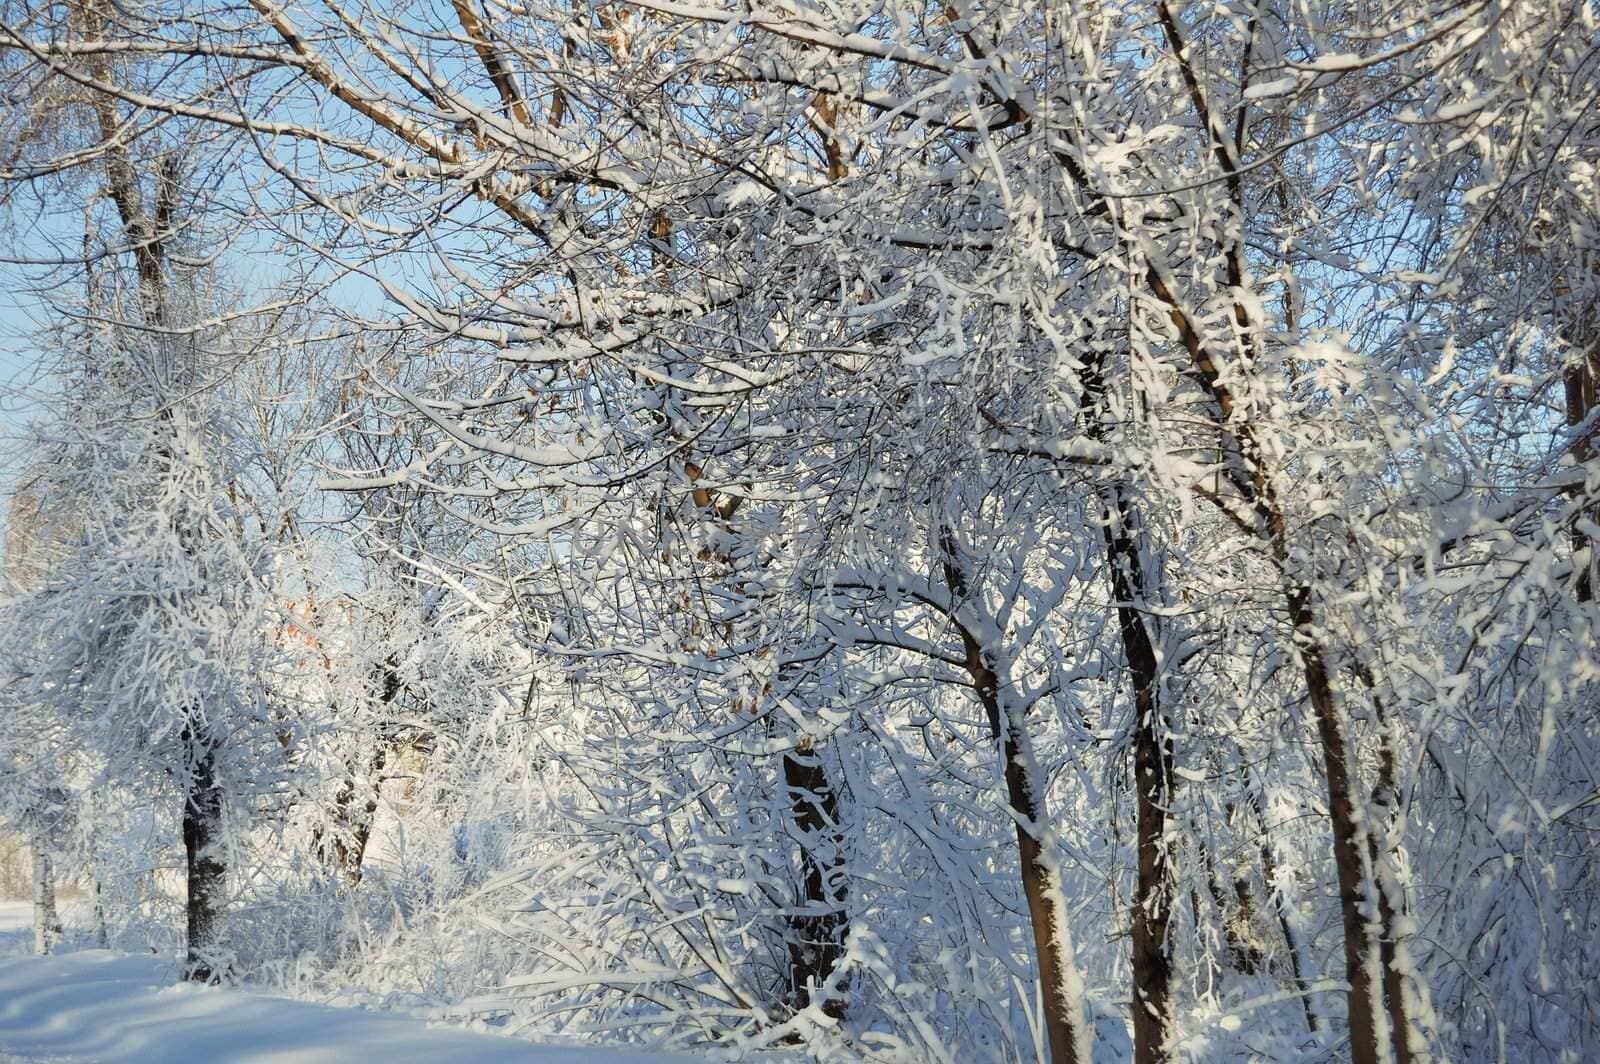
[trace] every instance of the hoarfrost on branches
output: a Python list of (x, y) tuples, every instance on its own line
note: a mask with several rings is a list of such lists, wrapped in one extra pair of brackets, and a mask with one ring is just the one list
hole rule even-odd
[(119, 5), (0, 6), (11, 240), (41, 292), (57, 385), (14, 492), (7, 558), (2, 814), (37, 856), (40, 948), (54, 946), (47, 879), (92, 884), (107, 940), (186, 946), (190, 975), (405, 997), (522, 1031), (845, 1060), (1586, 1059), (1600, 1051), (1595, 554), (1600, 361), (1600, 24), (1591, 5), (996, 4), (481, 3), (394, 8), (264, 0)]

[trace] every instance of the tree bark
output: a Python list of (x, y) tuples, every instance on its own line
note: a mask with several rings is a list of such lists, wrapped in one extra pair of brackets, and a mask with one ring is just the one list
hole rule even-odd
[(1030, 770), (1034, 760), (1030, 745), (1019, 720), (999, 706), (993, 674), (986, 666), (979, 669), (977, 686), (992, 720), (1002, 720), (1004, 773), (1010, 807), (1015, 816), (1022, 883), (1030, 917), (1044, 999), (1044, 1016), (1052, 1064), (1088, 1064), (1088, 1053), (1080, 1051), (1082, 1034), (1081, 995), (1065, 919), (1063, 891), (1058, 871), (1046, 861), (1037, 834), (1043, 806)]
[(1144, 601), (1146, 579), (1138, 546), (1132, 534), (1129, 503), (1115, 485), (1108, 489), (1104, 531), (1111, 585), (1117, 604), (1118, 625), (1135, 701), (1134, 764), (1137, 823), (1137, 876), (1131, 916), (1134, 1044), (1136, 1064), (1155, 1064), (1168, 1056), (1173, 1023), (1171, 1000), (1172, 962), (1169, 935), (1174, 892), (1174, 878), (1166, 839), (1168, 806), (1171, 799), (1174, 756), (1169, 729), (1161, 715), (1159, 700), (1159, 660), (1139, 605)]
[(1321, 742), (1334, 842), (1334, 853), (1343, 932), (1346, 976), (1350, 985), (1348, 1017), (1353, 1064), (1379, 1064), (1393, 1041), (1385, 1023), (1381, 1023), (1380, 988), (1374, 985), (1369, 959), (1380, 952), (1376, 923), (1362, 914), (1376, 909), (1365, 821), (1356, 811), (1352, 759), (1329, 676), (1313, 632), (1308, 589), (1295, 586), (1288, 595), (1293, 630), (1300, 644), (1302, 664)]
[[(319, 840), (318, 849), (345, 885), (352, 888), (360, 884), (363, 874), (363, 862), (379, 800), (379, 777), (388, 763), (391, 740), (380, 727), (363, 774), (352, 765), (334, 797), (332, 841), (325, 843)], [(403, 686), (398, 673), (398, 663), (392, 656), (383, 666), (380, 702), (386, 709), (393, 705)]]
[(100, 949), (109, 949), (109, 933), (104, 904), (104, 894), (101, 880), (96, 872), (92, 878), (94, 931), (94, 947)]
[(1117, 626), (1133, 689), (1134, 714), (1133, 747), (1134, 800), (1138, 814), (1138, 874), (1133, 893), (1133, 1057), (1135, 1064), (1154, 1064), (1168, 1056), (1173, 1028), (1171, 943), (1168, 939), (1173, 909), (1173, 869), (1166, 839), (1166, 809), (1173, 793), (1173, 744), (1160, 707), (1160, 663), (1138, 604), (1144, 602), (1146, 576), (1131, 527), (1131, 512), (1123, 492), (1113, 485), (1107, 493), (1106, 520), (1106, 558), (1117, 606)]
[[(380, 796), (380, 777), (393, 750), (392, 726), (381, 722), (373, 738), (373, 745), (364, 767), (347, 761), (346, 774), (334, 796), (330, 815), (331, 825), (318, 826), (311, 848), (331, 872), (347, 887), (359, 886), (363, 875), (362, 866)], [(399, 658), (391, 654), (376, 671), (380, 683), (377, 693), (378, 703), (386, 712), (393, 707), (404, 686), (399, 671)]]
[(186, 979), (208, 983), (224, 974), (218, 967), (218, 920), (226, 868), (218, 853), (220, 843), (223, 795), (216, 773), (216, 749), (210, 745), (196, 748), (192, 779), (184, 805), (182, 829), (186, 854), (187, 888), (186, 902), (187, 934)]
[[(843, 955), (847, 921), (843, 842), (839, 821), (839, 801), (820, 759), (806, 739), (795, 750), (783, 757), (784, 778), (791, 805), (792, 822), (797, 832), (802, 869), (801, 913), (791, 920), (788, 959), (790, 1000), (796, 1012), (811, 1006), (814, 991), (827, 982)], [(830, 995), (823, 1000), (822, 1011), (835, 1020), (843, 1017), (846, 1003), (842, 996)]]
[(51, 858), (42, 841), (35, 841), (32, 850), (32, 872), (34, 923), (34, 948), (37, 955), (48, 955), (63, 936), (63, 928), (57, 908), (53, 865)]
[[(1021, 883), (1029, 915), (1042, 990), (1045, 1027), (1051, 1064), (1089, 1064), (1087, 1033), (1083, 1026), (1081, 981), (1072, 955), (1070, 930), (1066, 923), (1065, 900), (1058, 869), (1046, 856), (1038, 836), (1044, 807), (1035, 775), (1036, 762), (1022, 716), (1002, 699), (1000, 678), (992, 657), (968, 628), (951, 615), (963, 643), (965, 667), (1001, 752), (1008, 805), (1014, 819), (1018, 846)], [(939, 530), (944, 576), (956, 606), (969, 597), (969, 581), (960, 560), (953, 532), (947, 527)]]
[(387, 764), (388, 749), (380, 739), (362, 774), (352, 766), (335, 793), (331, 817), (333, 822), (329, 828), (319, 828), (313, 847), (331, 873), (348, 888), (359, 886), (363, 876), (364, 854), (370, 840), (372, 826), (379, 802), (378, 777)]
[[(97, 855), (96, 838), (92, 833), (84, 837), (84, 847), (92, 897), (92, 911), (94, 924), (92, 934), (93, 948), (108, 949), (110, 944), (103, 887), (102, 864)], [(94, 796), (91, 792), (84, 795), (84, 801), (88, 815), (85, 821), (91, 825), (96, 823), (95, 813), (97, 806)]]
[(1260, 950), (1250, 939), (1247, 932), (1253, 920), (1255, 908), (1247, 882), (1240, 877), (1230, 874), (1233, 889), (1231, 902), (1218, 877), (1214, 859), (1209, 847), (1201, 844), (1206, 872), (1207, 887), (1221, 921), (1225, 940), (1232, 967), (1238, 971), (1250, 974), (1259, 973), (1264, 959)]
[[(1286, 517), (1277, 493), (1267, 452), (1261, 447), (1249, 409), (1241, 409), (1220, 352), (1212, 349), (1174, 291), (1164, 267), (1155, 257), (1147, 257), (1145, 279), (1149, 291), (1166, 307), (1171, 322), (1219, 416), (1218, 430), (1235, 444), (1243, 476), (1235, 484), (1254, 511), (1280, 579), (1293, 641), (1297, 649), (1322, 748), (1332, 827), (1349, 993), (1348, 1006), (1352, 1064), (1377, 1064), (1388, 1056), (1393, 1041), (1380, 990), (1367, 963), (1379, 954), (1376, 920), (1378, 907), (1368, 848), (1368, 823), (1354, 789), (1356, 765), (1315, 623), (1311, 587), (1292, 565)], [(1214, 159), (1224, 176), (1231, 216), (1220, 219), (1227, 232), (1223, 238), (1227, 291), (1243, 292), (1248, 282), (1243, 224), (1246, 214), (1238, 136), (1230, 143), (1215, 121), (1178, 21), (1165, 0), (1158, 0), (1157, 15), (1196, 113), (1211, 140)], [(1257, 335), (1250, 307), (1237, 297), (1232, 306), (1240, 368), (1248, 372), (1255, 362)]]
[[(839, 828), (839, 794), (807, 737), (782, 759), (783, 785), (790, 801), (790, 819), (801, 865), (800, 910), (787, 918), (787, 967), (784, 990), (788, 1005), (797, 1012), (811, 1006), (814, 990), (827, 983), (844, 954), (844, 942), (849, 930), (842, 833)], [(706, 470), (690, 456), (685, 458), (684, 471), (697, 517), (726, 529), (733, 539), (733, 519), (744, 501), (740, 496), (715, 497), (701, 482)], [(670, 254), (671, 224), (665, 215), (659, 213), (652, 225), (652, 258), (657, 266), (665, 264)], [(728, 575), (735, 571), (732, 543), (723, 547), (703, 546), (697, 559), (721, 565)], [(842, 994), (825, 998), (822, 1011), (835, 1020), (843, 1017), (848, 1001)], [(744, 579), (733, 583), (733, 592), (742, 597), (748, 592)]]
[[(1171, 995), (1172, 969), (1170, 923), (1175, 897), (1175, 877), (1166, 839), (1168, 810), (1174, 774), (1174, 754), (1168, 724), (1162, 716), (1160, 702), (1160, 664), (1143, 608), (1151, 583), (1135, 534), (1135, 514), (1124, 485), (1114, 482), (1103, 491), (1102, 527), (1112, 596), (1116, 604), (1118, 628), (1135, 702), (1134, 767), (1136, 805), (1137, 875), (1131, 913), (1134, 1050), (1135, 1064), (1154, 1064), (1167, 1058), (1173, 1026)], [(1109, 439), (1105, 370), (1106, 349), (1098, 348), (1085, 366), (1083, 408), (1088, 436), (1103, 444)]]
[[(1567, 425), (1574, 428), (1586, 421), (1597, 405), (1596, 362), (1600, 357), (1600, 342), (1597, 342), (1581, 361), (1568, 365), (1564, 371), (1564, 384)], [(1594, 577), (1596, 559), (1591, 556), (1580, 572), (1575, 587), (1575, 597), (1580, 602), (1586, 603), (1594, 601)], [(1592, 451), (1587, 438), (1580, 438), (1573, 445), (1570, 452), (1575, 462), (1581, 466), (1589, 460)], [(1573, 551), (1593, 551), (1589, 538), (1581, 529), (1574, 527), (1571, 536)]]
[(1405, 910), (1406, 900), (1395, 877), (1391, 849), (1380, 840), (1380, 832), (1391, 831), (1400, 804), (1395, 755), (1395, 736), (1375, 679), (1363, 656), (1358, 653), (1356, 672), (1368, 691), (1379, 731), (1379, 764), (1377, 785), (1369, 804), (1372, 827), (1368, 833), (1369, 857), (1378, 904), (1380, 961), (1382, 965), (1384, 997), (1393, 1037), (1393, 1047), (1397, 1064), (1411, 1064), (1415, 1054), (1411, 1038), (1412, 1001), (1406, 975), (1399, 963), (1399, 920)]

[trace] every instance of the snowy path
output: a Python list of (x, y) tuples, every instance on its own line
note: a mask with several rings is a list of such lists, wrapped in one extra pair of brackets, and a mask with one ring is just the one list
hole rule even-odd
[(31, 936), (28, 906), (0, 902), (0, 1064), (355, 1064), (368, 1061), (389, 1064), (660, 1064), (690, 1059), (621, 1049), (547, 1046), (456, 1029), (428, 1027), (423, 1021), (355, 1008), (334, 1008), (260, 994), (172, 983), (170, 965), (157, 958), (88, 950), (40, 959), (21, 952)]

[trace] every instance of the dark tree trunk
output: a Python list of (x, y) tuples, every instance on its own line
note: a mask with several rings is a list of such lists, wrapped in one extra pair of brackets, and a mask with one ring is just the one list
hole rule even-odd
[(364, 785), (366, 796), (349, 814), (347, 834), (335, 842), (335, 853), (341, 876), (346, 885), (353, 887), (360, 884), (363, 873), (364, 854), (369, 842), (379, 796), (379, 775), (387, 764), (387, 750), (380, 746), (369, 763), (367, 779)]
[(1260, 950), (1246, 933), (1252, 923), (1255, 907), (1247, 882), (1241, 877), (1231, 876), (1233, 891), (1231, 900), (1219, 879), (1210, 848), (1202, 845), (1208, 890), (1221, 921), (1231, 965), (1235, 970), (1250, 974), (1259, 973), (1264, 959)]
[(1174, 756), (1168, 727), (1161, 715), (1159, 696), (1159, 662), (1141, 607), (1145, 597), (1146, 579), (1138, 546), (1133, 536), (1130, 509), (1121, 491), (1113, 486), (1108, 492), (1104, 532), (1112, 591), (1116, 600), (1119, 631), (1135, 700), (1134, 763), (1137, 822), (1137, 876), (1131, 916), (1134, 1044), (1136, 1064), (1154, 1064), (1167, 1058), (1172, 1028), (1171, 999), (1172, 964), (1169, 932), (1174, 892), (1174, 879), (1166, 837), (1168, 804), (1171, 800)]
[(335, 794), (331, 813), (332, 825), (319, 829), (313, 847), (329, 870), (348, 887), (359, 886), (363, 873), (362, 866), (379, 800), (379, 777), (387, 763), (389, 751), (385, 740), (379, 739), (363, 773), (352, 767)]
[[(1131, 914), (1134, 1050), (1135, 1064), (1154, 1064), (1167, 1058), (1172, 1029), (1170, 924), (1175, 894), (1175, 878), (1166, 838), (1168, 809), (1172, 793), (1174, 754), (1169, 729), (1160, 707), (1160, 666), (1143, 608), (1151, 584), (1136, 537), (1135, 515), (1124, 486), (1113, 482), (1104, 492), (1103, 529), (1109, 579), (1116, 608), (1119, 632), (1135, 703), (1134, 766), (1136, 806), (1137, 876)], [(1098, 442), (1107, 443), (1111, 418), (1106, 406), (1105, 350), (1098, 347), (1084, 369), (1084, 408), (1087, 433)]]
[(1321, 744), (1329, 802), (1344, 943), (1346, 976), (1350, 986), (1348, 1016), (1353, 1064), (1379, 1064), (1382, 1057), (1379, 1024), (1387, 1018), (1381, 1006), (1381, 988), (1373, 985), (1366, 959), (1376, 950), (1377, 925), (1363, 914), (1373, 911), (1373, 879), (1369, 856), (1366, 822), (1356, 811), (1352, 760), (1332, 686), (1313, 632), (1308, 590), (1296, 587), (1289, 592), (1290, 612), (1295, 634), (1301, 642), (1300, 653)]
[[(1578, 426), (1585, 422), (1597, 405), (1596, 358), (1600, 356), (1600, 344), (1582, 362), (1567, 366), (1564, 372), (1566, 418), (1568, 426)], [(1594, 583), (1595, 559), (1591, 557), (1579, 573), (1575, 589), (1575, 596), (1581, 603), (1594, 601)], [(1590, 458), (1592, 451), (1587, 438), (1580, 438), (1572, 447), (1570, 452), (1575, 462), (1581, 467)], [(1592, 549), (1588, 536), (1575, 526), (1571, 534), (1574, 552)]]
[[(839, 825), (839, 794), (807, 736), (782, 760), (783, 784), (790, 803), (790, 816), (801, 868), (799, 910), (787, 919), (787, 968), (784, 990), (788, 1005), (797, 1012), (811, 1006), (814, 992), (831, 978), (844, 952), (844, 941), (849, 929), (842, 834)], [(684, 460), (685, 477), (692, 486), (691, 499), (700, 518), (728, 530), (730, 543), (720, 547), (708, 545), (698, 550), (698, 560), (718, 563), (730, 573), (735, 569), (732, 520), (744, 501), (741, 496), (716, 497), (712, 490), (700, 484), (705, 469), (692, 459)], [(655, 247), (651, 254), (660, 261), (670, 254), (671, 224), (664, 214), (651, 223)], [(841, 995), (828, 995), (822, 1005), (823, 1013), (835, 1019), (842, 1018), (848, 1001)], [(732, 583), (736, 595), (746, 596), (747, 586), (742, 578)], [(741, 701), (734, 700), (735, 713), (741, 710)]]
[[(791, 805), (792, 822), (798, 839), (802, 870), (800, 912), (791, 919), (788, 949), (788, 979), (790, 1002), (796, 1012), (812, 1005), (814, 989), (825, 985), (842, 957), (848, 926), (843, 841), (839, 825), (839, 800), (819, 757), (805, 740), (783, 759), (784, 780)], [(823, 1013), (835, 1019), (843, 1018), (846, 1003), (842, 996), (831, 995), (822, 1004)]]
[[(1409, 1035), (1410, 1029), (1404, 975), (1397, 962), (1397, 913), (1394, 901), (1380, 878), (1376, 885), (1380, 935), (1379, 943), (1383, 977), (1384, 1000), (1392, 1031), (1393, 1047), (1396, 1064), (1411, 1064), (1413, 1059)], [(1372, 833), (1369, 837), (1370, 860), (1375, 876), (1386, 857), (1380, 850), (1376, 836)]]
[(218, 853), (220, 843), (223, 797), (216, 775), (216, 748), (208, 746), (197, 748), (190, 787), (183, 809), (183, 833), (187, 862), (187, 979), (208, 982), (225, 974), (217, 968), (218, 918), (224, 884), (225, 866)]

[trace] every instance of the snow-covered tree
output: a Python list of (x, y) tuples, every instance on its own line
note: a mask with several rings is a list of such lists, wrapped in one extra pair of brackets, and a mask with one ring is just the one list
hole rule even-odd
[[(536, 3), (347, 9), (300, 0), (107, 6), (85, 0), (0, 18), (17, 138), (3, 165), (12, 188), (98, 166), (127, 281), (121, 327), (96, 334), (102, 377), (79, 376), (45, 467), (124, 506), (115, 521), (90, 507), (81, 538), (118, 546), (52, 567), (56, 598), (24, 595), (17, 606), (106, 635), (70, 654), (22, 641), (12, 660), (30, 706), (89, 690), (85, 661), (176, 694), (61, 717), (89, 748), (144, 756), (193, 795), (297, 770), (292, 835), (352, 905), (401, 879), (430, 916), (386, 931), (388, 945), (494, 913), (451, 979), (500, 981), (493, 1009), (545, 1027), (870, 1059), (1340, 1057), (1359, 1063), (1592, 1055), (1600, 1032), (1590, 981), (1595, 924), (1595, 535), (1596, 25), (1588, 4), (1195, 4)], [(173, 132), (207, 166), (206, 209), (268, 247), (342, 343), (295, 428), (267, 417), (248, 447), (222, 373), (185, 368), (199, 337), (225, 334), (171, 293), (180, 209)], [(309, 478), (340, 494), (295, 531), (240, 502)], [(289, 600), (277, 551), (295, 558), (304, 669), (267, 682), (284, 651), (269, 605)], [(277, 474), (241, 455), (313, 436)], [(409, 864), (369, 859), (382, 832), (404, 835)]]

